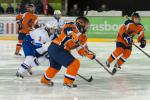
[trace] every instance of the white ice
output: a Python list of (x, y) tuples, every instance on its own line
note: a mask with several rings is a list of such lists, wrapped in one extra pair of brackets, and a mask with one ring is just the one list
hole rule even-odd
[[(64, 88), (62, 84), (63, 82), (63, 75), (65, 71), (64, 67), (54, 79), (55, 85), (52, 87), (48, 87), (44, 85), (40, 84), (40, 79), (42, 75), (49, 65), (47, 62), (42, 65), (38, 67), (33, 67), (34, 75), (32, 76), (27, 75), (23, 80), (16, 79), (15, 74), (19, 65), (23, 61), (24, 57), (18, 57), (14, 56), (16, 41), (2, 41), (1, 39), (0, 44), (0, 100), (150, 100), (150, 59), (137, 49), (134, 46), (132, 55), (123, 66), (122, 70), (121, 70), (113, 76), (111, 76), (98, 64), (94, 61), (89, 60), (86, 58), (74, 55), (81, 60), (81, 67), (78, 73), (88, 78), (92, 75), (94, 79), (93, 82), (89, 83), (85, 81), (79, 77), (76, 78), (76, 82), (78, 85), (77, 89)], [(115, 43), (88, 43), (90, 48), (96, 53), (98, 59), (104, 63), (107, 58), (110, 54), (115, 48)], [(148, 44), (144, 51), (150, 54), (150, 44)]]

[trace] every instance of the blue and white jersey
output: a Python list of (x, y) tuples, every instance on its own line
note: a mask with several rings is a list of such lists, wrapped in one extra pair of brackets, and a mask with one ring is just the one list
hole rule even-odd
[(30, 34), (29, 34), (34, 44), (35, 43), (44, 44), (49, 41), (51, 41), (51, 37), (49, 37), (48, 32), (43, 28), (40, 28), (36, 29), (30, 32)]
[(50, 42), (56, 37), (58, 36), (55, 34), (53, 34), (49, 36), (48, 32), (45, 30), (45, 27), (41, 27), (43, 28), (38, 28), (30, 32), (31, 33), (27, 35), (26, 38), (27, 41), (32, 43), (35, 47), (36, 51), (41, 54), (46, 51), (47, 51), (47, 49), (44, 45), (45, 43)]

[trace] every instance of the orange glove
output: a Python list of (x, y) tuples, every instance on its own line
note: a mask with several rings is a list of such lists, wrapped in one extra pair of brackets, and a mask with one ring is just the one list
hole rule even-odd
[(95, 59), (96, 56), (95, 53), (91, 52), (93, 51), (85, 50), (84, 48), (80, 48), (82, 49), (78, 50), (78, 54), (82, 55), (80, 56), (85, 56), (92, 60)]
[(86, 51), (84, 55), (90, 59), (92, 60), (95, 59), (96, 56), (94, 52), (90, 51), (87, 52)]

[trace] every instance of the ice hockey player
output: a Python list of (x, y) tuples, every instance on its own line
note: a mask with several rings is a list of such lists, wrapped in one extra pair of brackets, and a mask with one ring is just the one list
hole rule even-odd
[(56, 10), (55, 9), (53, 18), (50, 19), (50, 21), (53, 20), (51, 21), (56, 21), (57, 23), (57, 30), (56, 30), (58, 35), (59, 33), (60, 35), (60, 32), (63, 26), (66, 22), (66, 21), (61, 18), (61, 11), (60, 10)]
[(116, 64), (114, 66), (114, 70), (113, 68), (112, 74), (113, 74), (117, 73), (115, 72), (121, 69), (122, 64), (126, 62), (126, 60), (130, 57), (132, 50), (132, 46), (133, 40), (132, 40), (135, 35), (138, 35), (137, 41), (140, 42), (140, 47), (143, 48), (146, 46), (146, 40), (144, 34), (144, 28), (142, 24), (140, 22), (141, 18), (139, 14), (139, 13), (134, 12), (131, 16), (131, 21), (130, 19), (126, 20), (124, 24), (120, 27), (117, 38), (116, 43), (116, 48), (113, 52), (109, 57), (106, 62), (106, 64), (109, 68), (110, 66), (110, 64), (115, 60), (117, 60)]
[(16, 17), (16, 21), (18, 29), (18, 42), (16, 46), (15, 56), (16, 55), (20, 55), (21, 57), (21, 54), (19, 52), (21, 48), (22, 45), (20, 41), (19, 40), (20, 34), (19, 34), (21, 29), (22, 15), (23, 15), (19, 10), (19, 13)]
[(85, 33), (89, 26), (89, 20), (85, 17), (78, 17), (75, 22), (66, 23), (63, 27), (63, 28), (59, 36), (53, 40), (48, 49), (49, 58), (50, 64), (50, 66), (46, 71), (44, 75), (41, 80), (41, 83), (45, 84), (49, 86), (53, 86), (54, 83), (53, 83), (51, 79), (54, 78), (57, 73), (58, 73), (61, 68), (61, 66), (65, 66), (66, 68), (66, 72), (64, 76), (64, 82), (63, 84), (64, 86), (74, 88), (72, 87), (77, 87), (77, 85), (73, 83), (78, 72), (80, 65), (80, 61), (71, 54), (71, 50), (74, 49), (76, 49), (81, 56), (85, 56), (89, 58), (89, 59), (93, 59), (95, 58), (95, 54), (87, 49), (87, 43), (86, 45), (87, 37)]
[(26, 9), (27, 10), (26, 13), (22, 14), (19, 14), (17, 17), (17, 23), (19, 27), (18, 42), (16, 46), (15, 56), (16, 55), (22, 55), (19, 53), (22, 47), (22, 42), (24, 38), (26, 35), (26, 34), (30, 34), (28, 33), (35, 28), (39, 27), (38, 26), (38, 17), (34, 14), (35, 10), (35, 9), (34, 5), (30, 4), (29, 4)]
[(30, 32), (30, 34), (26, 35), (25, 39), (23, 41), (23, 50), (25, 55), (25, 59), (23, 63), (20, 65), (16, 74), (17, 77), (21, 77), (22, 79), (24, 76), (24, 74), (27, 70), (31, 76), (32, 74), (31, 68), (40, 64), (44, 61), (46, 60), (47, 50), (47, 49), (44, 44), (51, 41), (52, 40), (58, 36), (55, 34), (57, 25), (58, 24), (52, 21), (49, 21), (46, 25), (45, 27), (38, 28)]
[[(19, 35), (19, 31), (21, 30), (21, 23), (22, 19), (21, 21), (22, 17), (22, 13), (19, 9), (19, 12), (17, 16), (16, 17), (16, 22), (18, 26), (18, 33)], [(18, 54), (19, 54), (19, 53), (18, 52)]]

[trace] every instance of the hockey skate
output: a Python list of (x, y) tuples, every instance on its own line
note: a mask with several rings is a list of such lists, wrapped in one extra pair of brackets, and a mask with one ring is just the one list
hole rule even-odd
[(113, 75), (122, 68), (117, 64), (115, 64), (113, 70), (112, 71), (112, 75)]
[(70, 88), (76, 88), (78, 86), (75, 84), (70, 84), (64, 83), (63, 85)]
[(109, 69), (110, 67), (110, 65), (107, 59), (106, 64), (106, 65)]
[(24, 78), (24, 76), (17, 71), (16, 76), (19, 78)]
[(20, 53), (15, 52), (14, 55), (18, 56), (22, 56), (22, 54)]
[(42, 78), (41, 81), (41, 83), (47, 85), (51, 87), (54, 85), (54, 81), (53, 83), (50, 79), (49, 81)]

